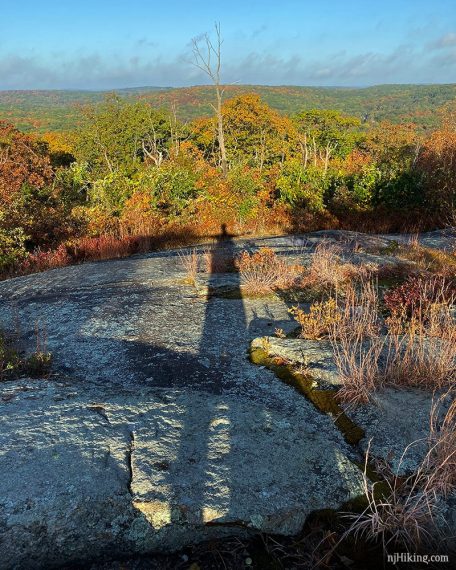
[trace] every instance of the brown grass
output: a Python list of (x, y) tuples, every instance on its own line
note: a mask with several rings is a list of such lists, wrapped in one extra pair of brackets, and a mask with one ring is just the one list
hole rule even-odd
[(419, 295), (409, 318), (405, 311), (393, 313), (386, 321), (389, 333), (387, 337), (384, 367), (385, 381), (400, 386), (416, 386), (433, 390), (452, 383), (456, 378), (456, 326), (451, 310), (455, 300), (454, 295), (445, 280), (433, 278), (421, 281), (418, 290)]
[[(455, 397), (456, 393), (454, 387), (436, 400), (433, 405), (431, 410), (430, 425), (430, 450), (427, 457), (429, 465), (430, 480), (429, 485), (438, 492), (447, 498), (456, 486), (456, 401)], [(442, 420), (440, 420), (441, 415), (441, 410), (448, 400), (452, 400)]]
[(335, 362), (342, 382), (342, 387), (338, 393), (338, 398), (342, 401), (354, 405), (368, 402), (380, 383), (381, 376), (380, 372), (379, 361), (382, 350), (382, 343), (375, 340), (379, 338), (378, 295), (377, 287), (372, 281), (362, 281), (359, 287), (350, 286), (347, 290), (344, 304), (341, 309), (341, 319), (331, 327), (330, 338), (333, 348)]
[(303, 270), (302, 266), (292, 265), (288, 265), (284, 259), (276, 255), (274, 251), (269, 248), (262, 248), (252, 254), (246, 251), (242, 252), (236, 261), (236, 266), (241, 276), (243, 289), (247, 294), (261, 295), (268, 294), (279, 289), (288, 289), (293, 287), (297, 282)]
[(454, 326), (445, 331), (440, 331), (441, 336), (428, 336), (425, 329), (421, 325), (417, 326), (411, 325), (406, 334), (402, 335), (392, 334), (387, 336), (384, 344), (383, 369), (384, 383), (393, 384), (399, 387), (418, 387), (432, 390), (440, 388), (452, 383), (456, 378), (456, 338)]
[(355, 406), (369, 402), (372, 398), (373, 393), (382, 385), (382, 378), (379, 360), (383, 348), (382, 343), (370, 340), (367, 341), (360, 331), (353, 330), (353, 334), (342, 335), (338, 341), (333, 342), (334, 358), (342, 385), (337, 394), (337, 398), (350, 406)]
[[(430, 417), (430, 434), (428, 442), (428, 450), (415, 473), (407, 477), (400, 477), (390, 471), (386, 463), (375, 462), (377, 472), (383, 479), (378, 482), (370, 483), (367, 476), (370, 443), (365, 457), (364, 482), (364, 493), (367, 500), (367, 506), (361, 514), (349, 514), (345, 516), (351, 521), (351, 525), (342, 537), (341, 541), (349, 536), (375, 541), (381, 540), (384, 552), (388, 551), (390, 545), (405, 547), (409, 551), (416, 551), (424, 544), (431, 543), (440, 533), (435, 520), (439, 513), (441, 495), (447, 498), (456, 486), (456, 410), (455, 389), (453, 388), (433, 402)], [(406, 447), (400, 459), (396, 473), (400, 472), (405, 457), (412, 446), (422, 442), (417, 440)], [(442, 408), (448, 408), (442, 414)]]
[[(435, 526), (434, 519), (438, 506), (438, 497), (430, 485), (426, 462), (422, 464), (416, 473), (406, 479), (397, 476), (393, 473), (385, 477), (383, 481), (371, 484), (367, 476), (367, 468), (369, 457), (369, 447), (365, 460), (364, 479), (364, 492), (368, 505), (361, 514), (345, 514), (346, 518), (352, 522), (349, 528), (344, 534), (342, 540), (350, 536), (376, 542), (381, 541), (384, 552), (388, 552), (391, 548), (404, 547), (409, 551), (416, 551), (424, 544), (432, 542), (434, 538)], [(400, 460), (399, 467), (403, 462), (406, 454), (411, 446), (407, 446)]]
[(341, 258), (342, 251), (340, 247), (323, 241), (316, 247), (309, 270), (308, 275), (309, 283), (317, 285), (323, 288), (338, 290), (344, 284), (351, 279), (356, 270), (353, 265), (343, 262)]
[(382, 334), (378, 313), (378, 299), (376, 285), (366, 282), (360, 289), (350, 288), (346, 294), (342, 317), (332, 325), (330, 334), (335, 360), (343, 386), (338, 393), (339, 399), (352, 405), (364, 403), (371, 399), (373, 392), (387, 384), (399, 387), (417, 387), (433, 390), (449, 385), (456, 380), (456, 327), (451, 312), (452, 300), (442, 296), (438, 298), (439, 302), (423, 304), (414, 313), (411, 319), (396, 318), (390, 317), (387, 321), (389, 329), (387, 334)]
[(186, 273), (186, 281), (188, 284), (195, 285), (198, 271), (199, 267), (198, 256), (196, 249), (192, 248), (178, 253), (180, 262), (184, 269)]
[(300, 283), (300, 288), (307, 290), (316, 298), (328, 296), (343, 296), (353, 283), (366, 280), (376, 274), (377, 266), (372, 265), (355, 265), (347, 261), (342, 258), (342, 248), (338, 245), (323, 241), (316, 247), (312, 257), (311, 263), (303, 277)]
[(420, 245), (417, 237), (411, 237), (407, 245), (399, 245), (396, 254), (397, 257), (413, 262), (423, 271), (437, 274), (452, 278), (456, 277), (456, 252), (449, 252), (427, 247)]

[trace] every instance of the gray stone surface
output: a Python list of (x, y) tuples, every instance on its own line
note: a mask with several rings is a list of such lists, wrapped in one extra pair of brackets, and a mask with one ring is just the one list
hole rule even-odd
[[(422, 461), (428, 449), (428, 439), (430, 431), (430, 416), (432, 404), (439, 395), (431, 392), (417, 389), (397, 389), (393, 387), (385, 387), (372, 395), (372, 403), (355, 407), (343, 406), (348, 416), (365, 431), (366, 436), (359, 444), (361, 451), (366, 452), (369, 445), (371, 457), (387, 461), (393, 470), (401, 474), (410, 473), (416, 470)], [(336, 387), (341, 385), (330, 342), (325, 340), (313, 341), (297, 338), (288, 338), (264, 337), (255, 339), (251, 343), (252, 349), (259, 348), (266, 351), (270, 357), (278, 357), (297, 366), (303, 366), (306, 372), (312, 376), (317, 388)], [(444, 412), (446, 406), (442, 405), (439, 411)]]
[(145, 389), (119, 390), (114, 394), (56, 381), (24, 380), (1, 384), (0, 484), (1, 568), (43, 567), (94, 558), (97, 553), (116, 555), (175, 549), (196, 541), (248, 529), (287, 534), (298, 533), (310, 511), (335, 507), (361, 492), (361, 474), (349, 460), (345, 443), (333, 429), (331, 420), (317, 413), (304, 400), (292, 414), (235, 396), (210, 394), (194, 390)]
[(320, 387), (324, 387), (325, 385), (340, 386), (341, 384), (337, 367), (334, 361), (334, 356), (332, 347), (330, 342), (325, 340), (309, 340), (298, 338), (280, 338), (270, 336), (266, 337), (254, 339), (251, 344), (252, 349), (258, 348), (265, 349), (269, 356), (281, 358), (295, 365), (301, 365), (305, 371), (313, 377)]
[(394, 471), (400, 474), (409, 474), (415, 471), (423, 460), (428, 448), (427, 444), (430, 431), (430, 414), (433, 401), (433, 393), (417, 389), (402, 390), (387, 386), (373, 395), (374, 404), (362, 405), (355, 408), (346, 408), (346, 412), (358, 425), (364, 429), (366, 436), (360, 443), (362, 450), (366, 451), (370, 441), (370, 453), (372, 458), (380, 458), (388, 461)]
[[(36, 327), (47, 334), (47, 346), (55, 358), (50, 379), (8, 381), (0, 384), (0, 569), (44, 568), (91, 560), (100, 555), (117, 556), (172, 549), (213, 537), (258, 531), (295, 534), (313, 509), (336, 508), (361, 492), (361, 472), (349, 459), (360, 459), (334, 426), (333, 419), (317, 411), (310, 403), (265, 368), (249, 363), (248, 350), (252, 339), (268, 336), (276, 354), (306, 364), (322, 384), (334, 385), (338, 382), (327, 344), (291, 339), (280, 341), (271, 335), (276, 327), (288, 332), (297, 326), (281, 298), (242, 299), (238, 274), (198, 276), (197, 288), (184, 284), (186, 276), (177, 250), (54, 270), (0, 283), (0, 321), (4, 329), (14, 330), (25, 352), (34, 350)], [(361, 409), (353, 416), (373, 439), (372, 451), (382, 457), (423, 434), (428, 398), (385, 393), (378, 406)], [(213, 246), (233, 252), (267, 246), (297, 262), (307, 263), (322, 235), (239, 241)], [(352, 255), (350, 241), (342, 231), (325, 237), (347, 245), (347, 256), (356, 263), (373, 259), (362, 252)], [(222, 296), (227, 287), (233, 299)]]
[(271, 333), (275, 327), (295, 327), (281, 299), (202, 298), (194, 287), (183, 284), (185, 273), (175, 252), (170, 252), (64, 268), (0, 283), (0, 320), (5, 328), (15, 329), (25, 351), (34, 350), (36, 324), (46, 332), (48, 348), (54, 355), (54, 371), (49, 379), (8, 381), (0, 384), (0, 553), (0, 568), (45, 568), (107, 556), (175, 549), (214, 536), (261, 531), (295, 534), (313, 509), (336, 508), (361, 491), (361, 473), (349, 459), (354, 454), (334, 427), (332, 419), (316, 411), (313, 406), (269, 371), (249, 363), (248, 350), (251, 339)]

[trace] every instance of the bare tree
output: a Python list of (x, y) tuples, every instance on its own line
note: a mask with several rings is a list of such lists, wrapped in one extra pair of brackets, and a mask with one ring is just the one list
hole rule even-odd
[(221, 162), (221, 167), (224, 175), (226, 176), (228, 163), (227, 163), (222, 110), (222, 101), (224, 90), (221, 84), (220, 74), (221, 68), (221, 47), (222, 43), (220, 27), (220, 23), (215, 23), (216, 41), (214, 44), (207, 33), (201, 37), (192, 39), (193, 56), (194, 58), (193, 64), (209, 76), (214, 85), (216, 94), (216, 105), (211, 105), (214, 110), (217, 121), (217, 137), (219, 145)]

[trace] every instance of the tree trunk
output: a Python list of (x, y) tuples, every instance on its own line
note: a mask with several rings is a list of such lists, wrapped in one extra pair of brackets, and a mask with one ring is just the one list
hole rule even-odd
[(222, 171), (224, 176), (227, 176), (228, 165), (227, 160), (225, 143), (224, 134), (223, 122), (222, 105), (222, 95), (219, 87), (217, 84), (216, 88), (217, 98), (217, 134), (219, 145), (221, 160), (221, 165)]

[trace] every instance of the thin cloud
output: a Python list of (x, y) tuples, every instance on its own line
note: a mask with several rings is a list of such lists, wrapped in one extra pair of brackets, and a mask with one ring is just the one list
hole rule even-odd
[[(225, 83), (239, 82), (246, 84), (336, 85), (347, 86), (386, 83), (405, 83), (450, 82), (456, 66), (456, 51), (451, 45), (452, 38), (447, 33), (445, 37), (446, 49), (441, 52), (414, 48), (410, 45), (403, 45), (388, 53), (369, 52), (351, 55), (341, 50), (323, 59), (313, 59), (307, 55), (296, 54), (284, 57), (276, 53), (253, 52), (238, 60), (223, 60), (222, 78)], [(0, 57), (0, 89), (47, 89), (58, 88), (117, 89), (122, 87), (151, 85), (160, 86), (184, 86), (208, 83), (208, 77), (188, 62), (191, 55), (188, 51), (173, 58), (167, 58), (159, 54), (150, 59), (139, 51), (127, 57), (113, 55), (104, 58), (99, 54), (76, 54), (70, 57), (58, 53), (48, 61), (35, 57), (25, 57), (13, 54)]]
[(435, 41), (429, 44), (430, 49), (444, 49), (456, 46), (456, 33), (451, 32), (444, 35), (439, 38)]

